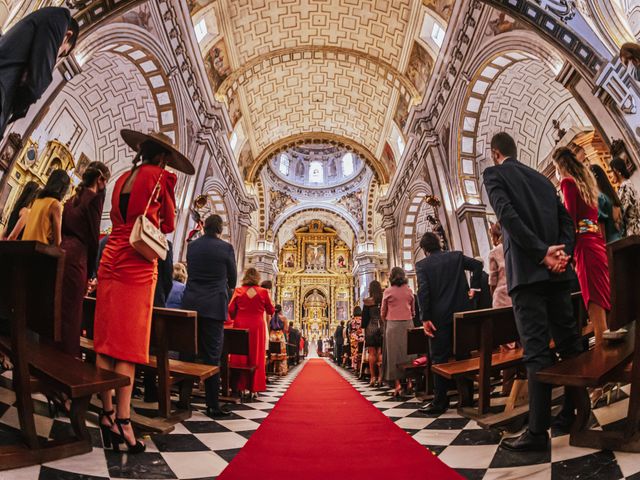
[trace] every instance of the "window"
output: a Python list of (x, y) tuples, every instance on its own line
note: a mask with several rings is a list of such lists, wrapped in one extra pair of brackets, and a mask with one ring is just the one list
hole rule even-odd
[(345, 154), (342, 158), (342, 173), (344, 177), (346, 177), (352, 175), (354, 171), (354, 163), (353, 154), (349, 152)]
[(231, 136), (229, 141), (231, 148), (234, 152), (237, 145), (238, 140), (238, 136), (236, 132), (234, 131)]
[(405, 142), (401, 134), (400, 133), (397, 137), (396, 141), (399, 153), (400, 153), (400, 157), (402, 155), (405, 149)]
[(278, 168), (280, 172), (281, 173), (286, 176), (288, 176), (289, 175), (290, 161), (289, 157), (285, 154), (284, 153), (280, 155)]
[(194, 27), (196, 38), (199, 43), (205, 38), (208, 32), (205, 18), (203, 17)]
[(322, 183), (324, 179), (324, 175), (323, 166), (321, 162), (317, 161), (311, 161), (309, 169), (309, 183)]
[(434, 22), (434, 23), (431, 35), (432, 40), (440, 47), (442, 46), (444, 40), (445, 34), (445, 30), (436, 22)]

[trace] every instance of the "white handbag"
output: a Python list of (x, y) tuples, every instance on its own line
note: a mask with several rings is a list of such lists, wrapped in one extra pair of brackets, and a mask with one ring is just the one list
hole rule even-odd
[(160, 176), (152, 192), (143, 214), (136, 219), (129, 241), (131, 246), (146, 259), (150, 261), (157, 259), (165, 260), (167, 255), (168, 247), (168, 243), (165, 236), (146, 216), (148, 210), (154, 198), (158, 196), (160, 191), (160, 183), (164, 170)]

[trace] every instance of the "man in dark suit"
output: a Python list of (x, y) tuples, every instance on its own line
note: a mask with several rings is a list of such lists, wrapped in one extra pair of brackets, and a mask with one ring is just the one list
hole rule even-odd
[[(198, 331), (199, 349), (206, 364), (219, 366), (222, 351), (224, 332), (224, 324), (228, 315), (229, 291), (235, 288), (237, 280), (236, 261), (233, 246), (219, 238), (223, 230), (223, 221), (219, 215), (212, 215), (205, 219), (203, 236), (189, 243), (187, 251), (187, 262), (188, 278), (183, 297), (182, 308), (198, 311)], [(220, 418), (226, 416), (230, 413), (219, 406), (218, 401), (220, 374), (205, 380), (207, 415), (213, 418)]]
[(344, 338), (344, 328), (345, 322), (341, 321), (339, 325), (336, 328), (334, 335), (335, 343), (334, 341), (335, 349), (335, 361), (339, 364), (341, 364), (343, 350)]
[[(575, 356), (583, 350), (571, 302), (571, 282), (574, 275), (568, 263), (573, 250), (575, 237), (573, 222), (549, 180), (538, 172), (517, 161), (517, 149), (514, 141), (507, 133), (499, 133), (491, 140), (491, 155), (496, 166), (487, 168), (484, 173), (484, 184), (492, 207), (502, 227), (508, 288), (512, 299), (517, 327), (524, 350), (524, 361), (527, 368), (530, 412), (528, 429), (519, 437), (502, 441), (502, 447), (516, 451), (547, 450), (550, 444), (547, 431), (550, 425), (551, 387), (536, 380), (536, 373), (554, 363), (554, 357), (549, 347), (550, 337), (554, 339), (557, 351), (563, 358)], [(568, 396), (586, 395), (586, 391), (578, 389), (567, 389)], [(574, 409), (564, 409), (571, 418)]]
[[(448, 363), (452, 354), (453, 338), (453, 313), (461, 311), (471, 310), (473, 306), (472, 300), (479, 288), (482, 271), (482, 263), (458, 251), (442, 252), (440, 237), (432, 232), (426, 232), (421, 239), (420, 246), (427, 257), (416, 264), (416, 271), (421, 317), (426, 335), (430, 337), (430, 348), (432, 364)], [(435, 374), (434, 381), (434, 400), (419, 411), (426, 414), (442, 414), (449, 408), (449, 400), (447, 396), (448, 380)], [(472, 272), (470, 289), (465, 271)]]
[(46, 7), (33, 12), (22, 19), (4, 35), (0, 39), (0, 139), (4, 134), (6, 125), (26, 116), (29, 107), (39, 99), (50, 84), (57, 59), (68, 55), (74, 48), (79, 32), (78, 24), (71, 16), (68, 9), (57, 7)]
[(292, 357), (291, 364), (299, 364), (299, 346), (301, 333), (295, 326), (295, 324), (291, 323), (289, 325), (289, 329), (287, 345), (288, 355)]

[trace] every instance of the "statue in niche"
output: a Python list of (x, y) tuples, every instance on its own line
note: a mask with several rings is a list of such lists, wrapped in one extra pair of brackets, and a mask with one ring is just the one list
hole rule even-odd
[(433, 215), (428, 215), (427, 220), (431, 226), (431, 230), (438, 235), (441, 239), (443, 250), (448, 251), (449, 247), (446, 234), (443, 226), (440, 222), (438, 218)]
[(336, 162), (335, 158), (331, 158), (328, 164), (327, 170), (328, 172), (328, 177), (331, 178), (335, 178), (337, 175), (337, 169)]
[(344, 196), (339, 202), (339, 204), (343, 205), (352, 216), (357, 220), (360, 225), (362, 225), (363, 219), (363, 210), (361, 196), (361, 192), (357, 191)]
[(302, 161), (300, 160), (299, 159), (296, 163), (295, 172), (295, 177), (298, 178), (303, 178), (304, 176), (304, 166)]
[(508, 16), (503, 12), (499, 12), (496, 17), (489, 21), (488, 25), (491, 32), (494, 36), (510, 32), (516, 29), (517, 25), (515, 20)]

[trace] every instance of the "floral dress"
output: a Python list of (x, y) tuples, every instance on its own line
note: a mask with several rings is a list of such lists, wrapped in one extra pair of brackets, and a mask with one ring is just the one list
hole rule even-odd
[(363, 330), (361, 326), (361, 316), (357, 316), (352, 318), (350, 328), (350, 333), (349, 338), (350, 342), (351, 356), (352, 368), (357, 368), (361, 361), (361, 355), (358, 350), (359, 342), (364, 342), (364, 334)]
[(622, 182), (619, 188), (618, 193), (623, 209), (624, 220), (626, 231), (626, 235), (640, 235), (640, 209), (638, 192), (629, 179)]

